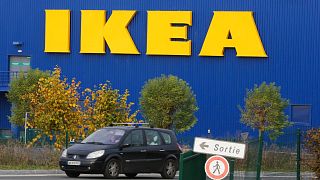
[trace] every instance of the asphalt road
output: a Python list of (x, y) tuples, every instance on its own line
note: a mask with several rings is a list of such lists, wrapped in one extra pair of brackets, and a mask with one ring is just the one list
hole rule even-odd
[[(80, 177), (76, 178), (70, 178), (63, 174), (42, 174), (36, 175), (32, 174), (34, 175), (0, 175), (0, 179), (9, 180), (60, 180), (77, 180), (75, 179), (82, 180), (97, 180), (104, 179), (102, 175), (80, 175)], [(297, 179), (293, 176), (289, 175), (287, 176), (265, 176), (260, 179), (264, 180), (293, 180)], [(161, 176), (157, 174), (140, 174), (134, 179), (139, 180), (139, 179), (143, 180), (148, 180), (161, 179)], [(237, 180), (255, 180), (256, 178), (243, 177), (235, 176), (234, 179)], [(126, 176), (121, 175), (118, 179), (119, 180), (129, 180), (129, 178), (124, 177)], [(307, 177), (302, 177), (302, 179), (311, 180), (311, 176), (305, 176)], [(179, 179), (177, 175), (175, 179)], [(227, 176), (226, 180), (230, 179)], [(208, 177), (207, 180), (209, 180)]]
[[(81, 177), (75, 178), (70, 178), (60, 172), (51, 171), (54, 173), (50, 174), (40, 174), (46, 171), (39, 171), (38, 173), (34, 174), (15, 174), (17, 175), (11, 174), (3, 174), (5, 173), (0, 171), (0, 179), (9, 180), (21, 180), (19, 179), (26, 180), (77, 180), (75, 179), (82, 180), (98, 180), (103, 179), (105, 178), (101, 175), (97, 175), (83, 174), (79, 176)], [(295, 173), (275, 173), (269, 172), (271, 173), (266, 173), (262, 175), (262, 180), (296, 180)], [(158, 174), (138, 174), (138, 176), (133, 179), (140, 180), (148, 180), (161, 179), (161, 176)], [(246, 174), (246, 175), (240, 172), (236, 172), (234, 175), (234, 179), (237, 180), (255, 180), (254, 174)], [(313, 179), (313, 174), (311, 173), (303, 173), (300, 175), (302, 175), (301, 179), (306, 180)], [(120, 180), (128, 180), (131, 179), (126, 177), (123, 175), (119, 175), (121, 176), (117, 179)], [(229, 177), (226, 177), (225, 180), (229, 180)], [(179, 179), (177, 174), (175, 179)], [(209, 180), (209, 178), (206, 179)]]
[[(76, 180), (74, 179), (83, 180), (97, 180), (104, 179), (102, 175), (80, 175), (80, 177), (76, 178), (70, 178), (65, 175), (61, 174), (47, 174), (45, 175), (0, 175), (0, 179), (15, 180), (21, 179), (24, 180), (69, 180)], [(135, 179), (140, 180), (138, 179), (146, 180), (161, 179), (161, 176), (156, 174), (139, 174)], [(263, 180), (294, 180), (297, 179), (293, 176), (273, 176), (265, 177), (267, 176), (260, 178)], [(234, 179), (237, 180), (255, 180), (256, 178), (243, 177), (235, 176)], [(130, 179), (124, 176), (120, 176), (118, 180), (126, 180)], [(308, 176), (301, 179), (309, 180), (308, 179), (312, 180), (311, 176)], [(178, 176), (174, 179), (179, 179)], [(230, 179), (227, 176), (226, 180)], [(209, 178), (206, 179), (209, 180)]]
[[(76, 180), (74, 179), (81, 180), (95, 180), (104, 179), (103, 175), (89, 175), (85, 174), (81, 175), (77, 178), (70, 178), (63, 174), (46, 174), (44, 175), (0, 175), (0, 179), (17, 180), (23, 179), (24, 180), (69, 180)], [(138, 175), (135, 179), (140, 180), (138, 179), (147, 180), (161, 179), (161, 176), (158, 174), (138, 174)], [(129, 180), (129, 178), (127, 178), (123, 175), (120, 175), (118, 179), (116, 180)], [(175, 179), (179, 179), (177, 175)]]

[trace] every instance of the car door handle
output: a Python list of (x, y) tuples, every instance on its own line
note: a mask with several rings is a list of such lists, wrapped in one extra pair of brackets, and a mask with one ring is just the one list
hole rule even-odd
[(139, 152), (147, 152), (147, 150), (142, 150)]
[(164, 152), (166, 150), (161, 149), (160, 152)]

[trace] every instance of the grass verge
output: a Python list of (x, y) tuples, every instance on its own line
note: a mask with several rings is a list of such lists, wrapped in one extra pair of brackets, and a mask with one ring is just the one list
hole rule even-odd
[(26, 169), (30, 170), (39, 169), (59, 169), (58, 163), (61, 152), (50, 148), (50, 147), (35, 148), (35, 147), (28, 148), (23, 144), (19, 142), (13, 141), (8, 141), (0, 145), (0, 169), (4, 170), (15, 169), (13, 170)]

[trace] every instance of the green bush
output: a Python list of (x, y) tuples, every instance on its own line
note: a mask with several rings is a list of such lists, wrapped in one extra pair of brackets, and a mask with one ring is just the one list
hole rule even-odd
[(32, 92), (36, 91), (38, 82), (39, 79), (45, 77), (49, 77), (51, 73), (41, 71), (38, 69), (31, 69), (25, 73), (23, 72), (19, 73), (19, 76), (11, 81), (10, 84), (10, 88), (8, 94), (7, 92), (7, 97), (9, 101), (13, 104), (12, 113), (9, 119), (11, 123), (22, 126), (24, 123), (25, 114), (26, 112), (30, 112), (30, 102), (22, 98), (24, 96)]
[(143, 87), (141, 93), (140, 101), (141, 111), (144, 118), (152, 125), (156, 127), (162, 128), (173, 129), (178, 132), (182, 132), (189, 129), (194, 126), (197, 121), (197, 119), (194, 114), (198, 109), (195, 96), (190, 87), (185, 81), (175, 76), (169, 75), (170, 76), (162, 75), (161, 77), (155, 78), (147, 81)]
[(264, 81), (260, 86), (255, 85), (253, 89), (247, 90), (245, 101), (244, 108), (239, 107), (241, 114), (241, 122), (250, 127), (254, 129), (259, 129), (259, 135), (267, 130), (271, 139), (276, 139), (279, 135), (283, 134), (282, 130), (286, 127), (290, 126), (292, 124), (288, 120), (288, 116), (284, 112), (285, 108), (289, 105), (289, 100), (285, 99), (281, 97), (280, 88), (275, 85), (275, 83), (266, 84)]

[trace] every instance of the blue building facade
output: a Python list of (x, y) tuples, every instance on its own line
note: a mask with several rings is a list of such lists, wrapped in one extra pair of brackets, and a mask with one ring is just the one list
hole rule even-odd
[[(205, 135), (209, 128), (214, 136), (233, 136), (240, 132), (250, 130), (240, 123), (240, 113), (236, 105), (243, 105), (246, 89), (263, 82), (274, 82), (281, 87), (282, 96), (289, 99), (292, 105), (288, 108), (287, 112), (291, 121), (298, 121), (302, 124), (315, 127), (320, 127), (320, 83), (318, 79), (320, 75), (320, 32), (320, 1), (316, 0), (305, 1), (301, 0), (270, 0), (266, 1), (256, 0), (249, 1), (245, 0), (155, 0), (151, 1), (139, 0), (94, 0), (88, 1), (44, 0), (40, 1), (28, 0), (0, 0), (0, 129), (10, 129), (10, 124), (7, 117), (10, 113), (11, 104), (6, 101), (5, 93), (10, 89), (8, 85), (16, 66), (36, 68), (43, 70), (51, 70), (57, 65), (62, 68), (63, 74), (70, 79), (74, 77), (82, 83), (82, 87), (92, 87), (107, 80), (112, 82), (113, 87), (123, 91), (128, 88), (131, 95), (129, 100), (135, 103), (133, 109), (139, 109), (138, 101), (143, 84), (149, 79), (165, 74), (175, 75), (187, 81), (196, 95), (199, 109), (196, 114), (198, 121), (194, 128), (185, 133), (191, 136)], [(213, 11), (252, 11), (255, 22), (263, 45), (268, 57), (264, 58), (254, 57), (237, 57), (235, 48), (225, 48), (223, 57), (208, 57), (198, 56), (201, 49), (213, 16)], [(137, 55), (127, 55), (111, 54), (107, 47), (105, 54), (80, 54), (81, 10), (106, 10), (108, 18), (112, 10), (137, 10), (136, 14), (127, 27), (137, 48), (141, 54)], [(192, 26), (188, 26), (188, 39), (192, 41), (192, 56), (166, 56), (146, 55), (147, 31), (147, 11), (192, 11)], [(44, 53), (45, 43), (45, 10), (70, 9), (70, 53)]]

